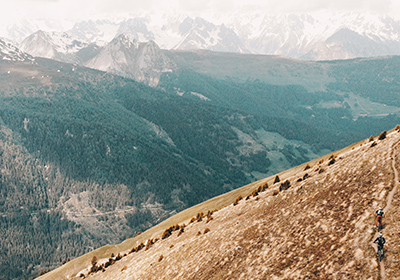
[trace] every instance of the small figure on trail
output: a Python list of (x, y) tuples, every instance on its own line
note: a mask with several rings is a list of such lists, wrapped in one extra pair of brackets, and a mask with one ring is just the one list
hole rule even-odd
[(384, 253), (383, 248), (386, 241), (382, 233), (380, 233), (378, 238), (375, 239), (373, 243), (376, 243), (377, 245), (377, 254), (380, 260), (382, 260)]
[(380, 231), (383, 227), (383, 218), (384, 212), (381, 207), (376, 211), (377, 218), (376, 219), (376, 226), (378, 231)]
[(380, 206), (379, 208), (376, 212), (377, 217), (378, 216), (382, 216), (383, 218), (384, 212), (383, 210)]

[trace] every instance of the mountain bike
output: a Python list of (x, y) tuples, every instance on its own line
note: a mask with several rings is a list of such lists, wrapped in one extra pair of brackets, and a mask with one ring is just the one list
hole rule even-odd
[(380, 232), (383, 228), (383, 217), (380, 215), (378, 215), (376, 219), (376, 223), (377, 231)]

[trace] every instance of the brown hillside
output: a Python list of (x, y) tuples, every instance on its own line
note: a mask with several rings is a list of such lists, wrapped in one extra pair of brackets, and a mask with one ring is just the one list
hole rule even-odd
[[(400, 191), (397, 191), (398, 179), (397, 171), (400, 167), (400, 133), (396, 131), (388, 134), (384, 140), (367, 141), (340, 152), (320, 163), (311, 162), (308, 169), (304, 165), (286, 173), (279, 174), (281, 181), (260, 192), (247, 196), (266, 181), (259, 182), (242, 189), (243, 198), (235, 201), (211, 215), (212, 219), (205, 217), (191, 223), (182, 217), (177, 223), (187, 225), (184, 229), (172, 228), (162, 240), (164, 228), (147, 232), (125, 243), (136, 249), (142, 240), (153, 239), (149, 244), (137, 252), (121, 251), (126, 256), (102, 269), (101, 265), (110, 260), (108, 254), (118, 247), (107, 247), (70, 262), (62, 267), (43, 276), (39, 279), (59, 279), (72, 278), (82, 273), (88, 279), (361, 279), (400, 279), (400, 223), (398, 218), (400, 213)], [(383, 232), (387, 242), (387, 251), (384, 259), (380, 264), (377, 260), (372, 242), (376, 235), (375, 224), (375, 212), (379, 205), (385, 209), (385, 225)], [(90, 259), (97, 254), (96, 266), (100, 271), (88, 274), (92, 266)], [(272, 184), (274, 177), (267, 179)]]

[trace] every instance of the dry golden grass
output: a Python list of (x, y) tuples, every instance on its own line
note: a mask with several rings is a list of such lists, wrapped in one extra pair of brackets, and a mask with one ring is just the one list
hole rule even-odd
[[(347, 207), (347, 212), (349, 211), (348, 206), (354, 201), (365, 207), (371, 207), (375, 198), (365, 199), (369, 192), (359, 188), (373, 185), (373, 179), (369, 182), (363, 181), (358, 182), (355, 178), (351, 179), (351, 173), (347, 174), (350, 176), (336, 179), (343, 184), (354, 186), (356, 188), (336, 189), (328, 189), (323, 193), (320, 184), (316, 183), (319, 180), (333, 180), (334, 174), (332, 170), (340, 169), (344, 161), (341, 156), (346, 157), (347, 153), (353, 151), (357, 153), (359, 148), (365, 150), (364, 154), (374, 150), (365, 145), (366, 141), (361, 141), (346, 148), (277, 174), (281, 180), (287, 180), (292, 178), (293, 186), (289, 189), (282, 193), (276, 192), (280, 184), (273, 184), (275, 175), (253, 183), (214, 198), (185, 210), (166, 220), (136, 237), (127, 240), (120, 244), (105, 246), (71, 261), (61, 267), (42, 276), (38, 279), (65, 279), (70, 278), (90, 265), (91, 260), (95, 255), (98, 259), (107, 258), (110, 254), (127, 253), (139, 244), (153, 238), (160, 238), (165, 230), (175, 225), (183, 223), (189, 223), (190, 219), (199, 213), (229, 208), (238, 196), (244, 197), (248, 196), (266, 184), (270, 186), (258, 201), (253, 200), (249, 200), (236, 206), (238, 211), (250, 203), (265, 206), (256, 212), (244, 212), (242, 216), (247, 218), (249, 222), (259, 219), (263, 219), (263, 224), (268, 225), (265, 229), (263, 227), (255, 228), (250, 224), (241, 238), (240, 231), (238, 233), (238, 240), (242, 240), (243, 244), (251, 243), (258, 244), (257, 246), (266, 246), (265, 239), (269, 236), (264, 233), (275, 235), (267, 229), (272, 225), (276, 225), (275, 217), (283, 215), (277, 210), (282, 209), (293, 214), (283, 214), (295, 217), (297, 213), (302, 212), (305, 208), (310, 210), (313, 217), (306, 221), (304, 229), (307, 231), (319, 223), (324, 229), (324, 225), (321, 221), (327, 221), (327, 216), (333, 219), (339, 219), (338, 215), (340, 211), (344, 211), (343, 207)], [(289, 262), (287, 257), (295, 248), (293, 244), (296, 238), (300, 238), (301, 232), (294, 231), (298, 225), (284, 220), (280, 222), (278, 231), (280, 235), (284, 233), (289, 234), (286, 238), (284, 243), (273, 243), (276, 248), (280, 248), (281, 255), (275, 255), (276, 261), (270, 263), (282, 262), (275, 270), (272, 270), (268, 273), (277, 273), (288, 268), (294, 269), (301, 264), (309, 269), (309, 277), (319, 277), (319, 272), (315, 270), (320, 261), (324, 261), (331, 256), (332, 259), (332, 254), (323, 254), (315, 255), (314, 259), (311, 263), (313, 267), (303, 261), (310, 257), (310, 253), (309, 249), (299, 247), (295, 250), (300, 250), (298, 257)], [(184, 238), (188, 231), (187, 227), (181, 237), (178, 237), (174, 235), (166, 240), (161, 240), (147, 251), (142, 250), (138, 253), (129, 254), (127, 258), (131, 259), (136, 254), (150, 254), (167, 241), (169, 250), (176, 250), (177, 244), (171, 249), (172, 243), (177, 243), (176, 238), (183, 238), (180, 242), (184, 242)], [(210, 224), (211, 231), (205, 235), (199, 235), (209, 238), (220, 233), (212, 227), (219, 223), (223, 224), (215, 215), (223, 215), (219, 211), (214, 215), (214, 220)], [(326, 240), (326, 252), (331, 252), (335, 255), (337, 251), (331, 249), (335, 242), (328, 242), (329, 236), (327, 232), (323, 240)], [(303, 177), (305, 173), (304, 171), (307, 165), (314, 167), (307, 170), (311, 178), (307, 178), (306, 182), (297, 182), (293, 180)], [(201, 228), (205, 221), (189, 225), (189, 231), (200, 232)], [(338, 162), (330, 166), (323, 162), (328, 162), (333, 154), (336, 156)], [(343, 202), (349, 200), (342, 206), (333, 203), (339, 196)], [(352, 217), (357, 214), (362, 215), (361, 209), (359, 210), (352, 209)], [(350, 261), (343, 252), (341, 253), (343, 260), (338, 264)], [(227, 267), (223, 266), (215, 268), (222, 272), (228, 272)], [(229, 261), (231, 267), (240, 264), (234, 259)], [(327, 201), (326, 209), (319, 204), (323, 199)], [(362, 267), (367, 263), (371, 265), (369, 261), (361, 262), (356, 265)], [(267, 256), (263, 256), (263, 261), (264, 264), (271, 260)], [(344, 225), (350, 223), (347, 219), (340, 222)], [(356, 193), (362, 194), (359, 200), (355, 198)], [(380, 143), (373, 149), (379, 149), (382, 144)], [(301, 184), (307, 184), (307, 187), (300, 187)], [(368, 161), (362, 161), (363, 164), (368, 165)], [(376, 178), (381, 178), (380, 174), (376, 174)], [(364, 167), (362, 172), (369, 172)], [(310, 239), (313, 238), (312, 232), (310, 232)], [(204, 272), (203, 277), (207, 274), (212, 272)], [(159, 264), (165, 264), (168, 262), (163, 261)], [(368, 178), (373, 177), (368, 173)], [(347, 232), (343, 227), (343, 233)], [(293, 239), (293, 242), (291, 238), (287, 239), (291, 235)], [(326, 169), (323, 173), (319, 171)], [(190, 249), (188, 245), (185, 249)], [(199, 248), (199, 253), (203, 252)], [(339, 191), (340, 196), (336, 195)], [(233, 221), (227, 221), (228, 224)], [(318, 244), (323, 241), (317, 241)], [(225, 234), (221, 233), (221, 237)], [(353, 249), (353, 253), (357, 248)], [(187, 258), (191, 258), (188, 254)], [(248, 216), (252, 213), (253, 216)], [(214, 238), (220, 238), (216, 236)]]

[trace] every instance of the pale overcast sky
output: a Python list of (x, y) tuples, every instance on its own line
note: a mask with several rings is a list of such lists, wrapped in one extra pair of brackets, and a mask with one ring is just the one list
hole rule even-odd
[(366, 11), (395, 16), (400, 18), (400, 0), (0, 0), (0, 24), (13, 21), (17, 18), (55, 18), (59, 19), (66, 18), (83, 19), (107, 16), (117, 16), (121, 14), (136, 13), (153, 9), (161, 10), (166, 9), (170, 10), (175, 9), (186, 13), (191, 16), (202, 16), (206, 17), (212, 13), (227, 13), (241, 6), (245, 3), (248, 5), (255, 5), (263, 7), (258, 9), (272, 14), (281, 13), (314, 13), (322, 10), (335, 11)]

